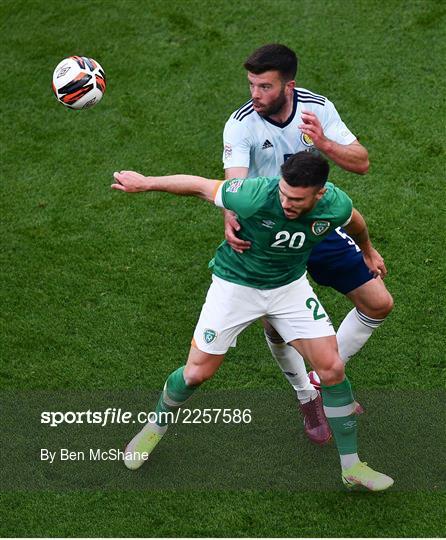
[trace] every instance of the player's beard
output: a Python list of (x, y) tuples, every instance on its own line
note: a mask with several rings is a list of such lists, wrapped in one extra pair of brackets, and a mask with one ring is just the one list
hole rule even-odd
[(264, 109), (260, 112), (257, 113), (263, 117), (268, 117), (276, 115), (280, 113), (286, 104), (286, 99), (285, 90), (283, 86), (279, 95), (275, 101), (271, 103), (268, 107)]

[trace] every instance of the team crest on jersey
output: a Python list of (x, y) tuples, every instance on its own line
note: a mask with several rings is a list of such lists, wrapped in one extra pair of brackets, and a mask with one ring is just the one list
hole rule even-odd
[(218, 333), (214, 330), (210, 329), (205, 329), (203, 334), (205, 342), (208, 344), (209, 344), (215, 341), (217, 337)]
[(322, 234), (326, 232), (329, 228), (330, 226), (330, 221), (320, 220), (318, 221), (313, 222), (311, 227), (313, 234), (317, 235), (317, 236)]
[(230, 181), (226, 188), (226, 192), (236, 193), (242, 185), (244, 180), (245, 179), (235, 179)]
[(300, 137), (301, 142), (307, 147), (311, 147), (314, 146), (313, 139), (312, 141), (311, 137), (306, 134), (302, 133)]

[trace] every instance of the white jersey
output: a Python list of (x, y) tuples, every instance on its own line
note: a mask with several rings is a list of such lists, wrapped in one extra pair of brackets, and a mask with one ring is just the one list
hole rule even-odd
[(312, 151), (314, 147), (311, 138), (301, 132), (297, 126), (302, 124), (301, 113), (305, 111), (315, 112), (322, 126), (325, 135), (328, 139), (343, 145), (351, 144), (357, 139), (344, 124), (334, 106), (328, 99), (302, 88), (295, 88), (294, 93), (293, 109), (289, 118), (283, 123), (276, 122), (268, 118), (264, 118), (254, 111), (251, 99), (231, 115), (225, 126), (223, 137), (224, 141), (223, 163), (225, 169), (233, 167), (248, 167), (248, 177), (256, 177), (261, 176), (272, 177), (280, 174), (280, 167), (290, 155), (303, 150)]

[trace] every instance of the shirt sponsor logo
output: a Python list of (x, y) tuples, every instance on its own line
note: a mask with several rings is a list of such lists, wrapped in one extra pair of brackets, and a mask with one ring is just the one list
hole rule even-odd
[(226, 188), (226, 192), (235, 193), (237, 192), (242, 185), (244, 181), (244, 179), (236, 179), (230, 181)]
[(313, 222), (311, 227), (313, 234), (317, 235), (318, 236), (324, 233), (328, 230), (330, 226), (330, 221), (320, 220), (318, 221)]
[(275, 222), (270, 220), (263, 220), (262, 223), (263, 226), (269, 228), (273, 228), (275, 224)]
[(312, 141), (311, 137), (306, 134), (302, 133), (300, 137), (301, 142), (307, 147), (311, 147), (314, 146), (313, 139)]
[(227, 143), (225, 144), (224, 145), (224, 155), (225, 159), (228, 159), (232, 157), (232, 148), (231, 144)]
[(207, 345), (215, 341), (218, 335), (218, 334), (215, 330), (209, 329), (205, 329), (203, 333), (204, 339)]

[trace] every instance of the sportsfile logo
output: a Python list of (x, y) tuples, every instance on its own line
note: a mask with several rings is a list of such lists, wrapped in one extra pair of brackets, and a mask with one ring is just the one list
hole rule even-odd
[(53, 428), (66, 424), (95, 424), (101, 427), (117, 424), (140, 424), (153, 423), (161, 421), (164, 423), (205, 424), (221, 422), (227, 424), (232, 423), (236, 424), (245, 423), (250, 423), (252, 419), (251, 409), (225, 408), (211, 408), (197, 409), (180, 408), (175, 411), (148, 412), (142, 411), (135, 414), (130, 411), (126, 411), (120, 408), (110, 407), (104, 410), (70, 411), (42, 411), (39, 422)]

